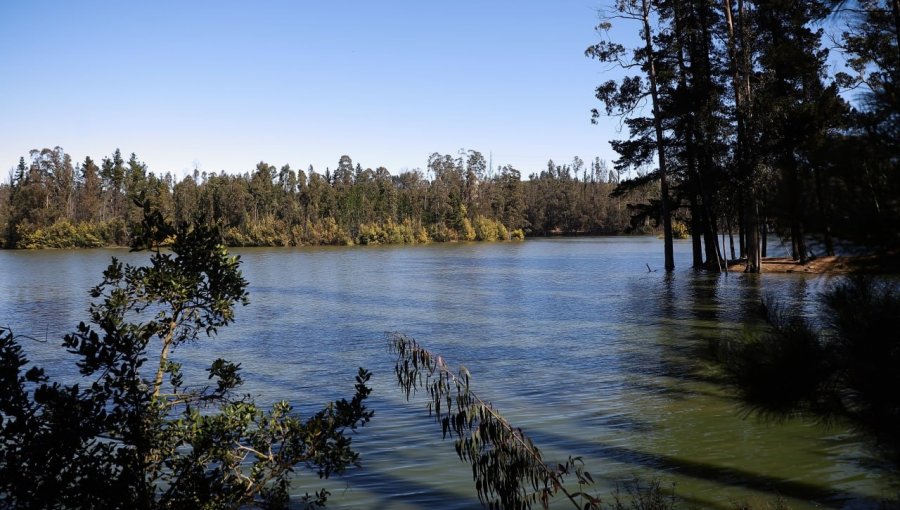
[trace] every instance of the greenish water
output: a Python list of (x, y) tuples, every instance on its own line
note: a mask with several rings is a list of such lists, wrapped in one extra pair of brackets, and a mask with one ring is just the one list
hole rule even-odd
[[(570, 455), (581, 455), (597, 482), (600, 496), (608, 495), (617, 482), (635, 477), (657, 477), (686, 502), (681, 507), (730, 508), (738, 501), (771, 501), (779, 495), (794, 507), (868, 508), (900, 491), (895, 481), (865, 456), (863, 445), (843, 428), (826, 429), (800, 419), (774, 425), (745, 417), (732, 397), (712, 380), (715, 372), (703, 359), (710, 340), (739, 334), (762, 297), (771, 295), (809, 310), (804, 301), (825, 287), (827, 280), (799, 275), (707, 275), (690, 271), (690, 244), (676, 243), (676, 272), (670, 276), (646, 268), (662, 268), (661, 242), (653, 238), (582, 238), (537, 240), (518, 243), (385, 247), (239, 250), (252, 304), (238, 311), (236, 325), (222, 330), (218, 338), (175, 351), (196, 374), (213, 358), (224, 357), (242, 362), (249, 392), (268, 402), (286, 398), (302, 412), (311, 412), (327, 400), (348, 395), (358, 365), (373, 370), (375, 419), (356, 438), (364, 466), (325, 484), (332, 490), (332, 508), (478, 508), (469, 467), (457, 460), (452, 444), (440, 440), (440, 429), (428, 419), (423, 398), (407, 403), (396, 386), (384, 332), (399, 331), (412, 336), (453, 365), (463, 364), (472, 372), (474, 389), (535, 440), (547, 459), (563, 461)], [(87, 289), (96, 284), (111, 255), (138, 262), (144, 255), (112, 250), (0, 252), (0, 323), (35, 339), (24, 343), (32, 358), (62, 378), (75, 376), (68, 356), (58, 346), (58, 338), (86, 317)], [(304, 474), (296, 482), (298, 495), (323, 485), (314, 475)]]

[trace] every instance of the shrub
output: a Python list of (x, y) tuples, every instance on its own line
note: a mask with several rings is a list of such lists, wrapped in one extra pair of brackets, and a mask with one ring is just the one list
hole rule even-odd
[(684, 222), (677, 220), (672, 219), (672, 234), (674, 239), (686, 239), (690, 237), (690, 232), (688, 226)]
[(28, 224), (19, 224), (17, 231), (19, 239), (19, 247), (27, 249), (58, 248), (66, 249), (75, 248), (97, 248), (108, 244), (105, 239), (108, 234), (109, 224), (97, 224), (81, 223), (74, 225), (67, 220), (58, 220), (48, 227), (34, 229)]
[(458, 233), (458, 238), (461, 240), (470, 241), (474, 241), (476, 238), (476, 234), (475, 230), (472, 225), (471, 221), (467, 218), (463, 218), (461, 224), (460, 229)]
[[(498, 239), (499, 235), (498, 227), (499, 223), (491, 219), (481, 216), (476, 216), (474, 226), (475, 234), (475, 239), (481, 241), (495, 241)], [(501, 238), (505, 240), (505, 235)]]
[[(358, 462), (349, 432), (367, 423), (373, 414), (363, 405), (371, 390), (366, 385), (370, 373), (359, 369), (353, 399), (337, 401), (304, 419), (298, 416), (287, 402), (280, 402), (267, 412), (256, 406), (250, 397), (234, 395), (242, 382), (239, 365), (220, 359), (210, 364), (208, 382), (185, 386), (180, 364), (173, 357), (179, 345), (215, 336), (216, 329), (234, 321), (234, 305), (247, 303), (246, 285), (239, 270), (239, 259), (228, 255), (217, 231), (198, 224), (175, 229), (164, 223), (160, 214), (147, 213), (143, 227), (136, 232), (135, 246), (153, 249), (149, 265), (129, 266), (114, 259), (90, 295), (96, 300), (90, 307), (91, 325), (80, 323), (76, 332), (66, 336), (62, 347), (75, 356), (84, 384), (67, 386), (51, 382), (42, 369), (32, 366), (10, 330), (0, 328), (0, 488), (0, 508), (207, 508), (286, 507), (289, 501), (289, 475), (298, 466), (306, 466), (325, 478)], [(303, 499), (313, 505), (324, 504), (329, 493), (323, 489)], [(161, 253), (160, 242), (174, 235), (171, 253)], [(144, 364), (155, 360), (150, 379)]]

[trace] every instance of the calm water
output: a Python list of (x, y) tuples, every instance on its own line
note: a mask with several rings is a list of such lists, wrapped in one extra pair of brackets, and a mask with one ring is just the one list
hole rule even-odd
[[(464, 364), (472, 373), (475, 392), (494, 403), (512, 423), (523, 428), (550, 459), (563, 461), (570, 455), (582, 455), (603, 497), (622, 479), (656, 476), (686, 501), (682, 507), (732, 508), (737, 501), (766, 502), (781, 494), (794, 507), (866, 508), (900, 490), (887, 474), (863, 460), (861, 443), (843, 429), (824, 429), (800, 419), (777, 425), (746, 418), (728, 393), (708, 380), (713, 371), (702, 359), (709, 340), (739, 334), (757, 302), (767, 294), (795, 302), (823, 290), (826, 281), (798, 275), (702, 275), (689, 270), (690, 245), (676, 244), (676, 273), (670, 277), (646, 268), (662, 268), (661, 241), (653, 238), (581, 238), (540, 240), (508, 244), (466, 244), (379, 248), (239, 249), (252, 303), (238, 312), (236, 325), (222, 330), (218, 338), (175, 351), (189, 369), (199, 371), (217, 356), (242, 362), (247, 390), (264, 402), (288, 398), (302, 412), (312, 412), (329, 399), (350, 395), (357, 366), (374, 371), (372, 405), (376, 417), (356, 438), (364, 466), (326, 484), (332, 492), (331, 508), (479, 508), (468, 466), (458, 461), (451, 443), (440, 441), (440, 430), (427, 416), (423, 397), (407, 403), (396, 386), (384, 332), (399, 331), (412, 336), (453, 365)], [(34, 339), (24, 342), (32, 358), (63, 379), (75, 373), (57, 339), (86, 317), (87, 289), (96, 284), (111, 255), (139, 263), (146, 255), (110, 250), (78, 251), (0, 252), (0, 323)], [(298, 495), (324, 484), (306, 473), (296, 481)]]

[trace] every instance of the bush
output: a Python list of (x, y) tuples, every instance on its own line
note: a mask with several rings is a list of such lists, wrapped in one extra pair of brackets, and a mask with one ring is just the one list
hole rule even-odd
[(672, 219), (672, 234), (674, 239), (686, 239), (690, 237), (690, 232), (688, 227), (685, 223), (678, 220)]
[[(339, 400), (303, 420), (286, 401), (265, 412), (248, 397), (234, 395), (242, 382), (239, 365), (218, 358), (208, 369), (210, 380), (187, 386), (174, 355), (179, 345), (197, 341), (204, 333), (209, 337), (234, 319), (234, 305), (247, 303), (246, 282), (240, 274), (238, 257), (228, 256), (218, 232), (201, 225), (185, 226), (175, 230), (149, 211), (143, 227), (136, 233), (135, 246), (153, 249), (149, 265), (135, 267), (113, 260), (99, 285), (91, 291), (90, 324), (80, 323), (76, 332), (66, 336), (62, 347), (75, 356), (84, 384), (67, 386), (51, 382), (42, 369), (32, 366), (10, 330), (0, 330), (0, 508), (208, 508), (285, 507), (289, 501), (288, 475), (299, 466), (306, 466), (325, 478), (358, 462), (349, 432), (367, 423), (373, 414), (364, 407), (370, 374), (360, 368), (352, 400)], [(323, 489), (303, 499), (314, 505), (324, 504), (329, 493)], [(173, 238), (170, 254), (160, 252), (161, 241)]]
[(444, 242), (455, 241), (459, 238), (457, 232), (447, 227), (442, 223), (429, 225), (428, 234), (429, 238), (435, 242)]
[(354, 244), (353, 239), (347, 231), (342, 227), (331, 217), (327, 217), (318, 223), (314, 223), (310, 220), (306, 221), (300, 240), (295, 239), (295, 245), (305, 244), (310, 245), (339, 245), (350, 246)]
[(414, 233), (415, 239), (417, 243), (426, 244), (432, 241), (427, 230), (420, 225), (414, 228)]
[(476, 234), (471, 222), (468, 218), (463, 218), (458, 234), (459, 240), (470, 241), (474, 241), (476, 238)]
[[(81, 223), (74, 225), (67, 220), (58, 220), (48, 227), (33, 229), (30, 225), (20, 224), (17, 230), (20, 248), (31, 249), (58, 248), (64, 249), (79, 248), (95, 248), (104, 246), (108, 244), (107, 240), (110, 236), (110, 224), (99, 224)], [(116, 228), (119, 224), (114, 224), (111, 228)]]
[(486, 241), (490, 242), (495, 241), (499, 238), (505, 240), (505, 235), (500, 237), (498, 226), (502, 226), (500, 223), (488, 218), (481, 216), (476, 216), (474, 226), (475, 234), (475, 239), (481, 241)]

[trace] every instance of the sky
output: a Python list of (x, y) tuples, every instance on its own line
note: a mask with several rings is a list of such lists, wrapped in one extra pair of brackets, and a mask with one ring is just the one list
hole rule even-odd
[(323, 173), (345, 154), (365, 168), (385, 167), (394, 175), (406, 169), (425, 168), (430, 153), (455, 154), (461, 149), (479, 150), (497, 166), (511, 164), (525, 175), (545, 169), (548, 158), (563, 164), (574, 158), (615, 160), (607, 140), (623, 137), (614, 118), (592, 126), (589, 111), (600, 104), (593, 96), (594, 87), (609, 78), (605, 66), (584, 56), (584, 49), (597, 41), (598, 11), (608, 0), (542, 0), (222, 1), (86, 1), (0, 0), (0, 172), (4, 174), (32, 149), (60, 146), (78, 163), (88, 156), (98, 161), (119, 147), (126, 156), (135, 152), (151, 171), (182, 176), (193, 170), (234, 173), (251, 171), (259, 161)]

